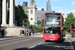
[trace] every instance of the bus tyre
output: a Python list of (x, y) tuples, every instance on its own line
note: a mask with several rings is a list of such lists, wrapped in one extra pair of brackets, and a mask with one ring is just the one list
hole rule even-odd
[(47, 40), (45, 40), (45, 42), (50, 42)]
[(63, 35), (61, 38), (61, 43), (63, 40)]
[(47, 42), (47, 40), (44, 41)]
[(72, 39), (74, 36), (74, 31), (72, 31), (71, 36), (72, 34)]

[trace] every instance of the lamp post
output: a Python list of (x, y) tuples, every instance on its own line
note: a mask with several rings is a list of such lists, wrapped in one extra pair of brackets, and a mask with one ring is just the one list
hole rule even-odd
[(24, 20), (23, 22), (23, 28), (24, 26)]
[(27, 24), (25, 22), (24, 24), (25, 28), (25, 32), (26, 32), (26, 28)]
[(0, 33), (1, 31), (1, 17), (0, 19)]

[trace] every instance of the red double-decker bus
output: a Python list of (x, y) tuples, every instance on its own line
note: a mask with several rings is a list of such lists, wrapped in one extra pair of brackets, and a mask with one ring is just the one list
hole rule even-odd
[(62, 28), (62, 14), (61, 13), (53, 12), (47, 12), (49, 13), (45, 13), (44, 18), (43, 31), (43, 40), (48, 41), (46, 40), (53, 41), (62, 41), (63, 40), (63, 36), (62, 33), (63, 35)]

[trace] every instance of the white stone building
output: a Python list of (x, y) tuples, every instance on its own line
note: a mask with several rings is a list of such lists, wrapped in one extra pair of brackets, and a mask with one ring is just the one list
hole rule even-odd
[(64, 21), (65, 23), (67, 16), (68, 15), (64, 16), (63, 15)]
[(31, 4), (28, 6), (29, 18), (30, 25), (35, 25), (37, 21), (37, 9), (36, 11), (37, 7), (35, 4), (35, 0), (31, 0)]
[[(2, 24), (1, 25), (1, 26), (8, 27), (14, 27), (15, 25), (14, 26), (15, 22), (15, 0), (10, 0), (12, 1), (8, 0), (1, 0), (1, 4), (2, 8), (1, 6), (2, 10), (1, 14), (2, 12), (2, 18), (1, 16), (2, 20), (3, 21), (0, 20)], [(10, 3), (9, 6), (8, 10), (9, 8), (9, 24), (6, 23), (7, 17), (7, 5), (8, 1)]]
[[(19, 27), (15, 26), (15, 0), (0, 0), (0, 22), (2, 23), (1, 26), (2, 26), (1, 29), (4, 29), (4, 33), (9, 36), (10, 36), (13, 35), (11, 36), (16, 35), (20, 35), (20, 30), (25, 30), (25, 28), (23, 27)], [(6, 21), (7, 19), (7, 7), (8, 7), (9, 13), (9, 18), (8, 21), (9, 19), (9, 23), (8, 25)], [(8, 2), (8, 6), (7, 5)], [(28, 30), (29, 30), (29, 29), (28, 28)]]

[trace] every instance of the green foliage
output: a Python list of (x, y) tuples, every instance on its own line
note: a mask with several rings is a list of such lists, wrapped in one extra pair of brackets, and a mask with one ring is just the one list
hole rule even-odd
[(41, 26), (42, 30), (43, 29), (43, 25), (44, 19), (42, 19)]
[(32, 30), (34, 31), (38, 30), (36, 31), (42, 32), (42, 28), (35, 26), (37, 25), (32, 25)]
[(75, 22), (74, 18), (75, 19), (74, 15), (72, 15), (74, 14), (70, 12), (67, 17), (65, 22), (64, 27), (66, 31), (70, 31), (70, 27), (72, 23), (73, 24), (75, 25), (74, 21)]
[(44, 33), (42, 32), (38, 32), (42, 34)]
[(15, 19), (17, 22), (18, 26), (22, 26), (24, 24), (23, 21), (27, 23), (28, 26), (30, 26), (28, 19), (28, 16), (25, 11), (23, 7), (19, 5), (15, 7)]

